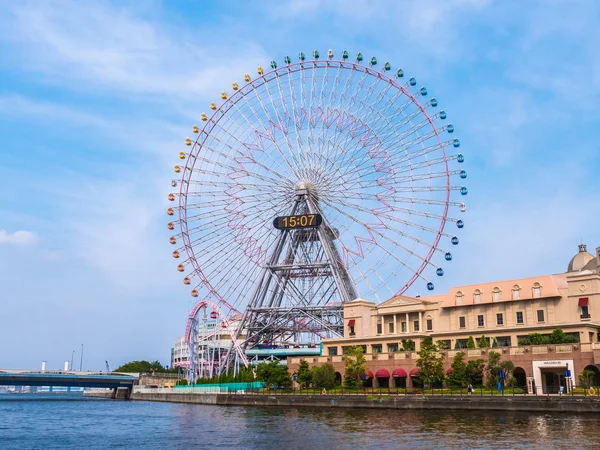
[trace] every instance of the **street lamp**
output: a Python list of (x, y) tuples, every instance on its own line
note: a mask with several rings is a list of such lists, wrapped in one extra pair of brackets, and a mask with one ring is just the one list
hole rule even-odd
[(83, 354), (83, 344), (81, 344), (81, 350), (80, 367), (80, 373), (82, 370)]

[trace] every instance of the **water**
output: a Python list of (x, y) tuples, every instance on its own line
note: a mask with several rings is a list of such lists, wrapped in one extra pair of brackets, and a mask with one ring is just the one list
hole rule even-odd
[(428, 449), (435, 448), (462, 449), (469, 448), (600, 449), (600, 414), (593, 415), (483, 412), (388, 411), (327, 409), (288, 409), (273, 407), (228, 407), (90, 399), (74, 395), (1, 395), (0, 400), (0, 449), (27, 449), (78, 448), (93, 449), (116, 448), (171, 449), (194, 448), (229, 449), (364, 449)]

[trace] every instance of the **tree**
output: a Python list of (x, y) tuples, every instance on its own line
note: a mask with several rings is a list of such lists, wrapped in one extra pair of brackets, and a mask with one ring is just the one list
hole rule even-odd
[(257, 379), (264, 382), (270, 389), (274, 386), (283, 387), (289, 387), (292, 382), (291, 377), (286, 366), (281, 364), (277, 361), (272, 361), (268, 363), (265, 362), (258, 364), (256, 368)]
[(474, 336), (469, 336), (467, 343), (467, 348), (470, 349), (476, 348), (475, 341), (473, 337)]
[(543, 340), (543, 336), (539, 333), (529, 333), (529, 335), (528, 335), (531, 345), (541, 345), (544, 343)]
[(478, 359), (476, 360), (472, 360), (467, 363), (466, 372), (466, 378), (468, 382), (474, 385), (481, 385), (483, 377), (482, 376), (485, 366), (485, 361), (482, 359)]
[(306, 360), (302, 359), (300, 362), (299, 367), (297, 374), (297, 381), (302, 387), (307, 388), (312, 381), (312, 372), (309, 368), (309, 364)]
[(562, 344), (565, 342), (566, 336), (564, 332), (561, 328), (556, 328), (558, 329), (554, 329), (550, 336), (550, 343), (555, 344)]
[(492, 348), (497, 348), (498, 346), (498, 344), (496, 338), (494, 337), (492, 341)]
[(141, 373), (146, 372), (150, 373), (157, 372), (163, 373), (170, 372), (176, 372), (176, 369), (167, 369), (158, 361), (151, 362), (144, 360), (139, 360), (137, 361), (132, 361), (125, 364), (114, 370), (116, 372)]
[(578, 377), (578, 381), (579, 385), (585, 389), (589, 389), (593, 384), (594, 379), (595, 375), (595, 372), (591, 370), (586, 369), (582, 371)]
[(366, 370), (366, 360), (363, 354), (363, 350), (361, 346), (353, 346), (346, 349), (345, 360), (344, 386), (351, 389), (362, 386), (362, 377)]
[(329, 390), (335, 387), (336, 381), (335, 369), (331, 363), (327, 363), (320, 366), (313, 367), (312, 371), (312, 381), (314, 386), (318, 388), (324, 388)]
[(184, 386), (188, 385), (188, 380), (186, 379), (181, 379), (176, 382), (176, 385), (180, 385)]
[(412, 339), (408, 339), (402, 338), (404, 339), (401, 339), (402, 346), (402, 350), (406, 352), (411, 352), (415, 351), (416, 345), (415, 347), (415, 343)]
[(448, 377), (448, 381), (450, 385), (455, 386), (466, 386), (467, 378), (466, 376), (467, 366), (466, 362), (464, 360), (465, 355), (464, 352), (458, 352), (454, 357), (452, 364), (452, 369)]
[(419, 377), (423, 383), (432, 386), (435, 384), (443, 382), (445, 377), (444, 364), (444, 354), (439, 352), (445, 348), (445, 344), (440, 342), (434, 343), (431, 337), (425, 337), (421, 342), (421, 348), (417, 353), (418, 357), (416, 364), (419, 369)]
[(518, 338), (518, 345), (521, 346), (527, 346), (531, 345), (531, 341), (529, 337), (528, 336), (526, 337)]
[(488, 348), (489, 346), (489, 342), (485, 335), (482, 335), (479, 341), (479, 348)]
[(490, 351), (489, 354), (488, 363), (486, 367), (487, 382), (489, 387), (495, 387), (501, 379), (500, 375), (503, 370), (504, 374), (504, 381), (509, 384), (511, 383), (512, 374), (515, 368), (513, 363), (510, 361), (505, 361), (500, 364), (501, 353), (494, 351)]

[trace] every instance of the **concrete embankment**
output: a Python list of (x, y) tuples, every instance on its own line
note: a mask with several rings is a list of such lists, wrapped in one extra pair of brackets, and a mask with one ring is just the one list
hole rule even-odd
[(85, 391), (84, 394), (85, 397), (112, 399), (127, 400), (130, 395), (130, 390), (126, 388), (118, 388), (116, 393), (113, 389), (108, 390), (90, 391)]
[(286, 394), (276, 395), (238, 394), (146, 393), (133, 393), (130, 399), (135, 400), (166, 402), (206, 404), (229, 406), (263, 406), (296, 407), (349, 408), (390, 409), (467, 410), (527, 411), (538, 412), (569, 412), (578, 413), (591, 412), (600, 413), (600, 399), (588, 397), (550, 396), (507, 396), (503, 397), (469, 396), (382, 396), (356, 395), (349, 396), (327, 395), (292, 395)]

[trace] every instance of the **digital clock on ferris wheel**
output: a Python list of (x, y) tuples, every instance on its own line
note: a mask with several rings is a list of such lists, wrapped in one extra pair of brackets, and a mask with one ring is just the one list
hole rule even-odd
[(302, 215), (298, 215), (284, 216), (276, 217), (273, 222), (274, 228), (281, 230), (299, 229), (306, 228), (314, 228), (318, 227), (322, 224), (323, 220), (322, 216), (319, 214), (304, 214)]

